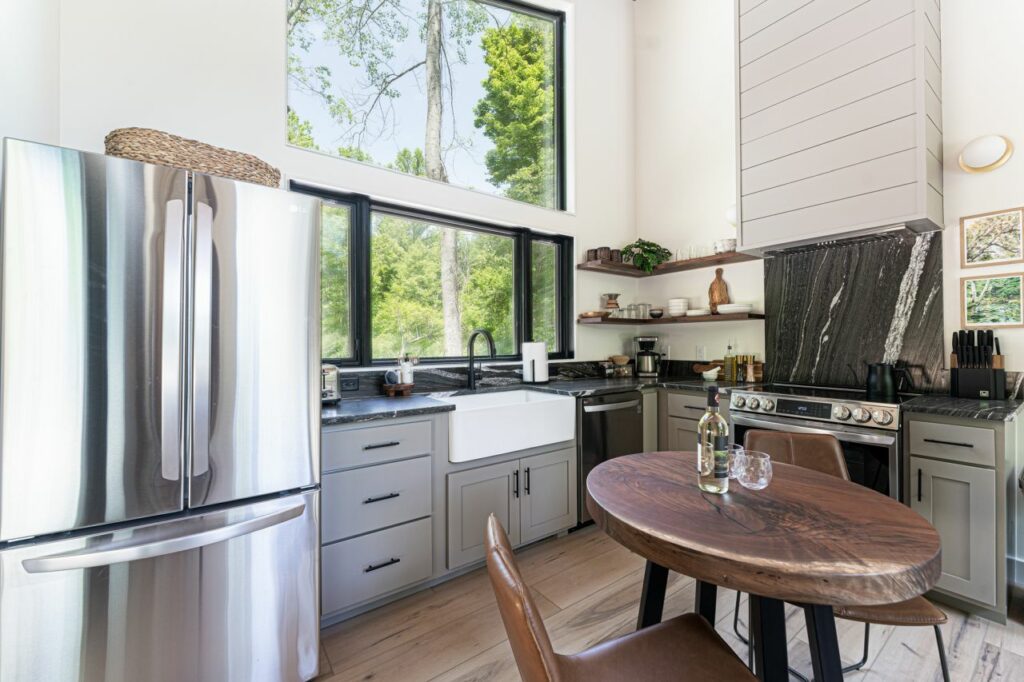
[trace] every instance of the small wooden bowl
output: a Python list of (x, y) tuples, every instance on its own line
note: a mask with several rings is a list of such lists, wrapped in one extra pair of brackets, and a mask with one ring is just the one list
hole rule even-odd
[(611, 311), (591, 311), (580, 313), (580, 318), (588, 319), (595, 318), (599, 318), (603, 319), (608, 317), (611, 315)]
[(625, 355), (614, 355), (609, 357), (613, 364), (617, 366), (626, 366), (629, 362), (629, 357)]

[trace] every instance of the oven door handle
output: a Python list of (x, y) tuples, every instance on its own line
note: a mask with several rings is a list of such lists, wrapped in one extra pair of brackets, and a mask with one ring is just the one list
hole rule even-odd
[(733, 422), (742, 426), (778, 431), (783, 430), (798, 433), (823, 434), (832, 435), (841, 441), (847, 442), (890, 447), (896, 443), (896, 436), (858, 433), (853, 433), (846, 431), (810, 427), (793, 424), (787, 421), (785, 422), (745, 416), (733, 416)]

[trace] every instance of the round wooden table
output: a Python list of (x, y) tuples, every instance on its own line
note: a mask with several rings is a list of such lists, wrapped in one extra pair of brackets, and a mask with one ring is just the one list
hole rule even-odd
[(842, 680), (842, 675), (832, 606), (894, 603), (922, 595), (938, 581), (941, 565), (940, 539), (934, 528), (916, 512), (890, 498), (862, 486), (809, 469), (773, 462), (773, 480), (765, 490), (751, 492), (732, 480), (727, 495), (706, 494), (697, 487), (696, 453), (653, 452), (615, 458), (598, 465), (587, 478), (587, 506), (596, 524), (618, 542), (648, 560), (638, 628), (660, 622), (668, 569), (697, 579), (696, 610), (713, 624), (717, 585), (750, 593), (750, 624), (755, 650), (755, 669), (761, 679), (788, 681), (784, 600), (804, 607), (815, 680)]

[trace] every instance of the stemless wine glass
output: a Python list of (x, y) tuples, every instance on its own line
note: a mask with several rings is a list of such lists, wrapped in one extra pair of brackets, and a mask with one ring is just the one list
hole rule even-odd
[(772, 467), (770, 457), (767, 453), (750, 450), (746, 450), (742, 453), (737, 455), (735, 469), (737, 479), (743, 487), (753, 490), (761, 490), (768, 486), (772, 478)]
[(731, 444), (727, 447), (728, 455), (728, 463), (729, 479), (736, 479), (737, 477), (736, 465), (739, 457), (744, 453), (744, 449), (742, 445), (736, 444)]

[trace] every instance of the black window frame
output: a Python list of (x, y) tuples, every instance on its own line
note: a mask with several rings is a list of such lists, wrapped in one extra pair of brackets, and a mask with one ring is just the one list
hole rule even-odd
[[(537, 6), (518, 0), (474, 0), (481, 3), (549, 20), (553, 23), (554, 34), (555, 70), (555, 93), (554, 115), (556, 191), (555, 206), (549, 207), (509, 198), (509, 200), (528, 205), (563, 212), (568, 211), (568, 155), (566, 109), (566, 66), (567, 62), (565, 54), (566, 12)], [(460, 185), (451, 185), (479, 193), (506, 198), (502, 195)], [(371, 163), (374, 168), (387, 168), (383, 164)], [(345, 158), (331, 154), (335, 158)]]
[[(558, 271), (556, 277), (557, 336), (561, 347), (548, 353), (550, 360), (565, 360), (574, 358), (573, 237), (539, 232), (523, 227), (507, 227), (432, 210), (415, 208), (395, 203), (375, 200), (365, 195), (343, 192), (290, 180), (290, 190), (321, 198), (326, 204), (349, 206), (351, 219), (349, 241), (349, 289), (351, 298), (349, 309), (352, 356), (345, 358), (322, 358), (323, 362), (342, 367), (356, 367), (369, 368), (395, 365), (396, 358), (373, 358), (372, 340), (371, 254), (372, 215), (378, 212), (460, 229), (508, 237), (514, 240), (513, 286), (515, 347), (521, 352), (496, 357), (495, 362), (514, 362), (522, 359), (521, 344), (532, 339), (532, 244), (537, 241), (556, 245)], [(461, 356), (420, 358), (420, 363), (430, 365), (454, 364), (467, 361), (468, 355)]]

